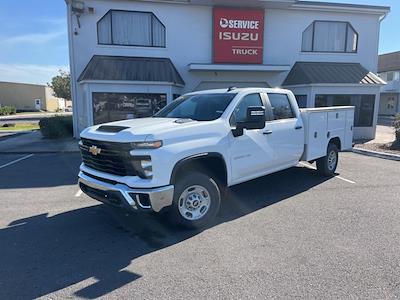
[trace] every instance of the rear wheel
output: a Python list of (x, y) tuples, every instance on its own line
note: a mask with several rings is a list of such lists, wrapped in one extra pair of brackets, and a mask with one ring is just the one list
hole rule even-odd
[(216, 216), (220, 209), (221, 195), (219, 188), (215, 180), (208, 175), (198, 172), (190, 172), (177, 179), (175, 186), (173, 204), (169, 213), (172, 222), (185, 227), (192, 228), (201, 228), (210, 225)]
[(317, 169), (320, 174), (324, 176), (333, 176), (335, 173), (338, 163), (338, 157), (339, 159), (338, 153), (338, 149), (336, 145), (332, 143), (331, 142), (328, 146), (327, 151), (327, 155), (324, 157), (318, 159), (317, 162)]

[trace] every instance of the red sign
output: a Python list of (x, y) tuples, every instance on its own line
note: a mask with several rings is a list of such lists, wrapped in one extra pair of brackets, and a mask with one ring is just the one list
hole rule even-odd
[(214, 47), (214, 63), (238, 63), (263, 64), (263, 46), (264, 24), (264, 10), (260, 9), (249, 9), (233, 8), (215, 7), (213, 13), (213, 21), (214, 35), (213, 39)]

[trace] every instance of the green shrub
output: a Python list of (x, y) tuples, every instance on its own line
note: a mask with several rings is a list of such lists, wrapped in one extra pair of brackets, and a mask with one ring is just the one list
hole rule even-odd
[(394, 142), (393, 143), (392, 148), (400, 148), (400, 114), (397, 114), (394, 121), (393, 125), (395, 129), (395, 134), (396, 138)]
[(1, 107), (0, 108), (0, 115), (4, 116), (5, 115), (12, 115), (16, 113), (16, 108), (12, 106), (3, 106)]
[(39, 124), (41, 133), (45, 138), (56, 139), (56, 138), (71, 137), (73, 134), (73, 122), (71, 116), (56, 116), (54, 117), (44, 118), (40, 120)]

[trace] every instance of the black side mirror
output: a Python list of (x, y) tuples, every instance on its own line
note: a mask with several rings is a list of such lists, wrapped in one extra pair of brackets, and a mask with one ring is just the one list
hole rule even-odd
[(236, 137), (243, 135), (243, 130), (245, 129), (250, 130), (263, 129), (265, 126), (266, 119), (265, 114), (265, 108), (262, 106), (252, 106), (247, 108), (247, 116), (246, 120), (241, 122), (237, 122), (236, 127), (237, 128), (232, 129), (232, 134)]

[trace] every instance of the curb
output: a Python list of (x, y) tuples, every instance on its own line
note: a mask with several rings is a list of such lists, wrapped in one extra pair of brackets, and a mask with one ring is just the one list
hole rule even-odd
[(400, 161), (400, 155), (384, 153), (385, 152), (380, 152), (369, 150), (362, 149), (358, 148), (353, 148), (353, 151), (351, 152), (363, 155), (375, 157), (383, 159), (391, 160), (396, 161)]
[(47, 151), (0, 151), (1, 156), (2, 155), (6, 155), (25, 154), (67, 154), (80, 153), (80, 151), (78, 150), (51, 150)]
[[(12, 138), (17, 137), (21, 135), (30, 133), (33, 131), (22, 131), (20, 132), (16, 132), (12, 134), (4, 136), (2, 136), (0, 137), (0, 141), (6, 140)], [(5, 131), (4, 133), (6, 133)], [(8, 131), (7, 133), (9, 133)]]

